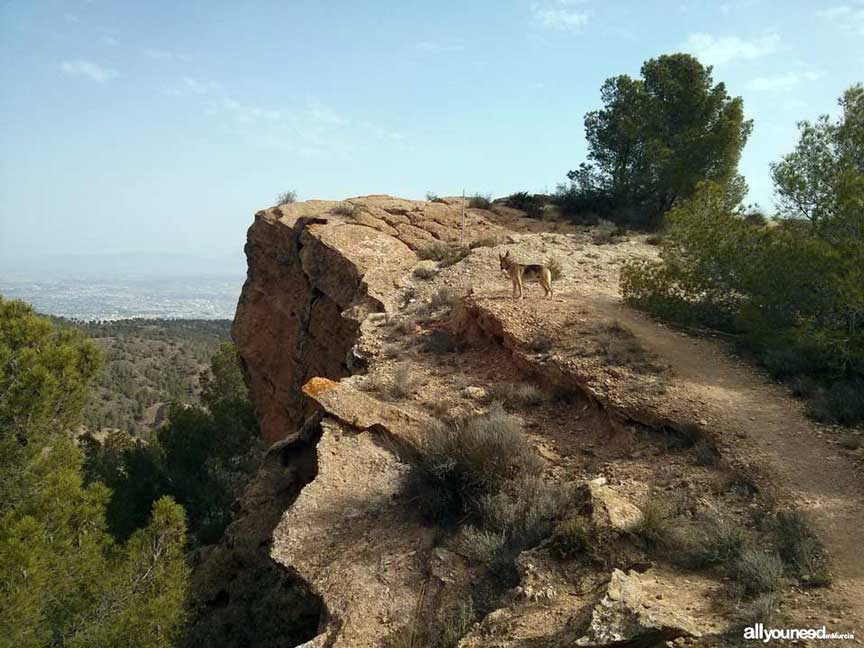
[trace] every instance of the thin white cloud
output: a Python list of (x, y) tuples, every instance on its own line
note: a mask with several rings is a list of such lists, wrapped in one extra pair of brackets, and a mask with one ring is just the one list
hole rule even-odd
[(864, 3), (859, 2), (854, 5), (840, 5), (831, 7), (818, 11), (816, 15), (820, 18), (836, 24), (842, 29), (855, 32), (864, 35)]
[(316, 100), (310, 100), (305, 108), (302, 112), (303, 116), (311, 122), (321, 126), (333, 127), (346, 125), (348, 120), (320, 102)]
[(756, 91), (775, 91), (787, 89), (805, 82), (818, 79), (821, 75), (816, 72), (808, 71), (800, 73), (789, 73), (781, 75), (754, 78), (747, 83), (747, 88)]
[(103, 67), (95, 63), (85, 60), (63, 61), (60, 67), (63, 72), (71, 76), (83, 77), (99, 83), (104, 83), (119, 76), (119, 73), (115, 70)]
[(577, 5), (584, 4), (579, 0), (557, 0), (555, 3), (532, 6), (532, 14), (535, 21), (544, 28), (559, 31), (581, 32), (589, 22), (590, 16), (590, 10), (576, 9)]
[(225, 97), (219, 103), (217, 107), (231, 115), (239, 124), (253, 124), (263, 122), (267, 122), (274, 123), (280, 120), (282, 113), (278, 110), (241, 102), (229, 97)]
[(219, 84), (215, 82), (188, 77), (184, 77), (176, 86), (170, 89), (170, 94), (177, 96), (197, 95), (201, 96), (209, 94), (219, 88)]
[(145, 48), (142, 52), (144, 56), (150, 59), (162, 61), (166, 60), (170, 60), (174, 58), (173, 54), (167, 50), (156, 48)]
[(738, 60), (750, 60), (763, 57), (775, 52), (780, 44), (780, 37), (776, 34), (769, 34), (753, 40), (744, 40), (736, 36), (719, 37), (703, 33), (696, 33), (688, 36), (687, 40), (681, 45), (683, 49), (692, 53), (704, 63), (711, 64), (723, 64)]

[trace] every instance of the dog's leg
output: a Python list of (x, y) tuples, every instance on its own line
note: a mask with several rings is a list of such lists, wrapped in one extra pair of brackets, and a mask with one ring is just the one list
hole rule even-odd
[(542, 275), (543, 282), (543, 286), (546, 293), (547, 298), (551, 299), (553, 296), (551, 274), (547, 269)]

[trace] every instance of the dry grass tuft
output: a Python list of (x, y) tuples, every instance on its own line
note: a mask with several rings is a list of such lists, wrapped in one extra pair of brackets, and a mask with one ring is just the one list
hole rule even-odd
[(419, 279), (424, 280), (430, 280), (434, 278), (439, 273), (438, 269), (424, 266), (418, 266), (413, 272), (413, 276)]
[(517, 408), (538, 406), (549, 400), (548, 395), (537, 387), (529, 383), (497, 383), (489, 388), (488, 392), (490, 401), (499, 401), (511, 408)]
[(466, 248), (461, 248), (455, 245), (450, 245), (440, 241), (436, 241), (428, 244), (418, 249), (416, 253), (419, 258), (425, 260), (432, 260), (437, 262), (443, 267), (448, 267), (457, 263), (466, 257), (471, 252)]
[(489, 210), (492, 206), (492, 198), (491, 194), (487, 194), (483, 195), (478, 193), (471, 197), (468, 202), (468, 207)]
[(616, 321), (610, 324), (598, 327), (594, 335), (594, 339), (597, 345), (598, 352), (609, 364), (626, 367), (636, 373), (659, 373), (666, 369), (657, 363), (653, 355), (643, 348), (634, 334), (628, 329)]
[(349, 203), (342, 203), (335, 206), (330, 210), (330, 213), (343, 216), (352, 217), (356, 215), (360, 210), (356, 205)]
[(802, 584), (816, 587), (831, 584), (831, 579), (826, 552), (809, 519), (801, 510), (789, 509), (776, 512), (773, 523), (773, 532), (780, 557)]
[(748, 548), (742, 553), (740, 558), (735, 565), (733, 576), (745, 595), (752, 596), (780, 591), (783, 584), (784, 565), (782, 561), (775, 551), (756, 548)]
[(529, 350), (535, 353), (548, 353), (552, 348), (554, 344), (552, 337), (545, 333), (541, 332), (537, 332), (527, 341), (527, 346)]
[(495, 247), (501, 244), (501, 239), (494, 235), (488, 235), (472, 241), (469, 245), (469, 248), (473, 250), (478, 248), (485, 247)]

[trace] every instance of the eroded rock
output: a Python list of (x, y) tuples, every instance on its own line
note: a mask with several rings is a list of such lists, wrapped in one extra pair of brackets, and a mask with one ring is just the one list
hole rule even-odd
[(605, 592), (600, 601), (593, 606), (584, 623), (577, 623), (572, 641), (567, 640), (567, 645), (595, 648), (618, 646), (646, 647), (681, 637), (696, 638), (717, 630), (719, 625), (710, 610), (710, 603), (718, 585), (707, 579), (693, 575), (683, 576), (660, 572), (641, 575), (632, 570), (628, 573), (614, 569)]

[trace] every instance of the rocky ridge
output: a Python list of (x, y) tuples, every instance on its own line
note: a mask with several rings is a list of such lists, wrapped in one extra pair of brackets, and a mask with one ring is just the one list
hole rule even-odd
[[(742, 521), (759, 505), (759, 487), (737, 488), (740, 463), (716, 428), (718, 421), (664, 363), (598, 305), (617, 291), (617, 272), (623, 259), (654, 254), (641, 238), (532, 219), (498, 204), (490, 210), (466, 209), (465, 243), (476, 247), (453, 265), (420, 259), (429, 245), (454, 245), (460, 240), (461, 200), (428, 203), (371, 195), (340, 202), (318, 201), (280, 206), (258, 213), (248, 235), (249, 271), (233, 330), (270, 452), (271, 472), (262, 471), (249, 493), (282, 492), (264, 522), (247, 501), (229, 536), (258, 538), (243, 556), (262, 555), (285, 570), (302, 619), (287, 626), (284, 645), (325, 646), (422, 646), (422, 628), (448, 625), (464, 601), (476, 601), (458, 646), (511, 646), (724, 645), (734, 615), (721, 574), (686, 571), (648, 552), (635, 533), (648, 493), (659, 491), (686, 500), (691, 511), (718, 501)], [(483, 413), (501, 385), (526, 382), (555, 397), (511, 407), (546, 466), (543, 476), (552, 483), (579, 483), (585, 502), (582, 514), (606, 541), (587, 559), (562, 559), (547, 542), (522, 553), (516, 560), (514, 578), (491, 597), (477, 589), (485, 569), (461, 553), (458, 535), (429, 525), (405, 496), (404, 484), (418, 437), (431, 419)], [(528, 284), (526, 301), (511, 301), (509, 282), (498, 269), (497, 255), (507, 249), (528, 262), (555, 260), (562, 270), (553, 301), (542, 300), (539, 287)], [(239, 542), (232, 539), (214, 552), (236, 568)], [(210, 606), (224, 590), (214, 585), (204, 598)]]

